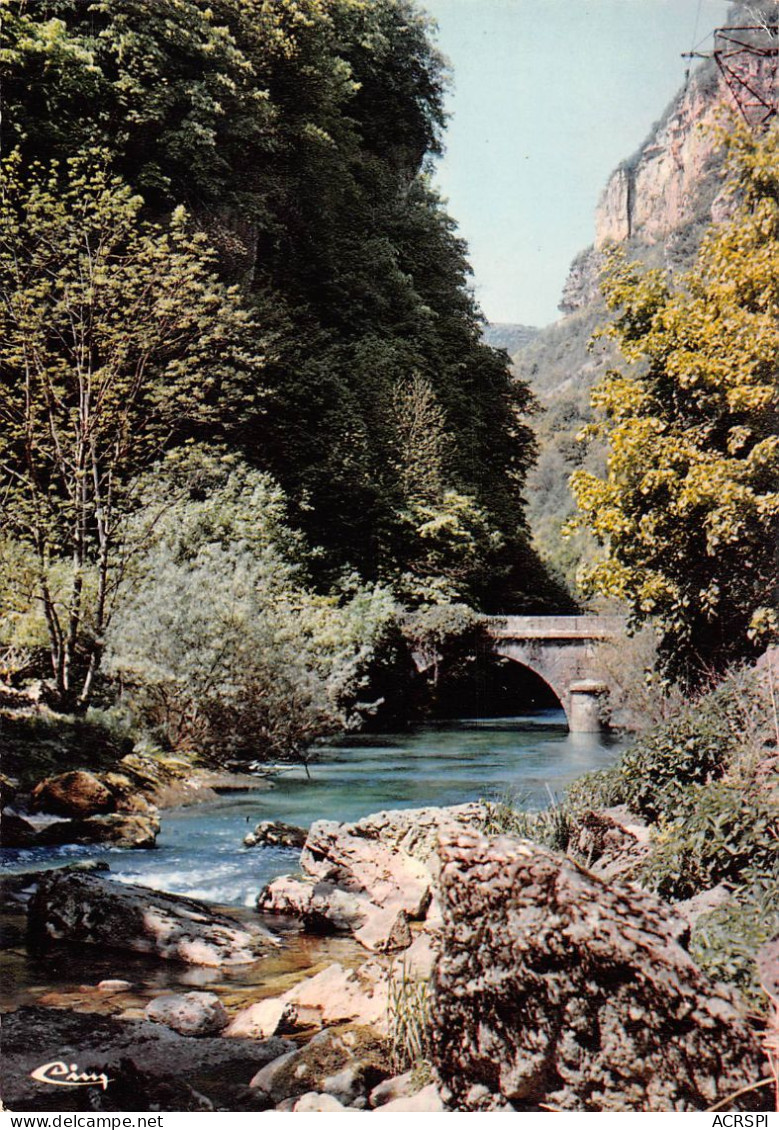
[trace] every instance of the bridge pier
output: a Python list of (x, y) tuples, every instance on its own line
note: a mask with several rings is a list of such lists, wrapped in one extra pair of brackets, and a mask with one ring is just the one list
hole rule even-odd
[(573, 682), (569, 687), (570, 701), (568, 716), (569, 730), (573, 733), (597, 733), (603, 728), (602, 705), (604, 695), (609, 691), (605, 683), (592, 679)]

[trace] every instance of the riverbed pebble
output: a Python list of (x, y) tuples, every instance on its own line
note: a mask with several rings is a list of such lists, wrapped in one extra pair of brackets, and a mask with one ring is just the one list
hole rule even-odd
[(115, 993), (127, 991), (133, 989), (133, 983), (125, 980), (117, 979), (106, 979), (99, 982), (96, 987), (98, 991), (108, 993)]
[(164, 1024), (185, 1036), (209, 1036), (220, 1032), (228, 1025), (228, 1016), (218, 997), (214, 993), (193, 992), (182, 994), (175, 994), (158, 997), (148, 1003), (145, 1009), (147, 1019)]
[(293, 1112), (342, 1112), (349, 1110), (332, 1095), (315, 1092), (308, 1092), (297, 1100), (292, 1108)]

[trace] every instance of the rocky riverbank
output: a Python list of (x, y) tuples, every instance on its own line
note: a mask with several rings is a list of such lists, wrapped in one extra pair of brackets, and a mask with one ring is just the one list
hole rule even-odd
[[(707, 979), (685, 950), (691, 925), (676, 909), (624, 879), (645, 847), (641, 824), (623, 812), (591, 813), (581, 821), (579, 843), (589, 843), (597, 875), (569, 857), (519, 837), (484, 834), (491, 817), (484, 805), (377, 813), (352, 824), (318, 821), (310, 828), (300, 858), (300, 875), (277, 879), (258, 895), (258, 906), (270, 930), (216, 913), (204, 904), (114, 883), (103, 874), (68, 873), (43, 876), (29, 896), (29, 941), (34, 945), (114, 946), (120, 972), (122, 950), (198, 964), (245, 964), (257, 998), (236, 1003), (218, 990), (156, 994), (141, 1013), (128, 1008), (90, 1028), (95, 1017), (56, 1008), (19, 1009), (6, 1020), (4, 1100), (10, 1109), (63, 1109), (60, 1089), (30, 1080), (30, 1072), (67, 1044), (82, 1070), (110, 1076), (111, 1084), (74, 1090), (71, 1100), (85, 1109), (252, 1110), (702, 1110), (766, 1076), (762, 1038), (736, 993)], [(352, 939), (365, 957), (329, 963), (278, 987), (263, 972), (283, 941), (290, 919), (312, 934)], [(730, 1110), (769, 1110), (770, 1093), (758, 1087), (731, 1100)], [(117, 978), (93, 985), (79, 1007), (127, 991), (127, 982)]]
[(262, 773), (237, 773), (195, 768), (179, 758), (145, 755), (132, 751), (102, 771), (73, 770), (32, 780), (29, 768), (25, 780), (1, 774), (2, 808), (0, 815), (0, 843), (3, 847), (22, 848), (68, 844), (103, 844), (124, 848), (153, 848), (160, 829), (159, 810), (213, 802), (224, 792), (265, 791), (272, 788), (272, 769)]

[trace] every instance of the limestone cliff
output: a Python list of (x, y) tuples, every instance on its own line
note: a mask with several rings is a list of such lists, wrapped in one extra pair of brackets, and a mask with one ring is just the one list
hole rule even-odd
[(595, 247), (599, 249), (610, 243), (634, 239), (651, 245), (666, 240), (676, 231), (711, 216), (711, 207), (719, 191), (721, 160), (715, 128), (726, 93), (716, 71), (709, 64), (696, 73), (670, 106), (647, 140), (632, 158), (625, 162), (611, 175), (597, 207), (595, 225)]
[(698, 240), (678, 240), (681, 232), (724, 217), (728, 210), (719, 194), (723, 153), (716, 126), (727, 126), (732, 117), (745, 118), (752, 128), (759, 128), (776, 112), (777, 82), (776, 42), (779, 0), (758, 0), (754, 3), (736, 2), (727, 17), (730, 25), (714, 33), (714, 49), (717, 59), (709, 58), (693, 72), (641, 147), (611, 175), (596, 209), (595, 249), (602, 249), (607, 243), (633, 240), (648, 246), (664, 243), (672, 265), (675, 256), (687, 260)]
[(512, 356), (516, 375), (529, 382), (544, 409), (536, 421), (539, 452), (537, 464), (528, 477), (528, 515), (536, 547), (548, 563), (574, 588), (578, 565), (595, 551), (591, 537), (581, 531), (575, 538), (563, 538), (560, 530), (576, 509), (567, 486), (569, 475), (579, 465), (602, 474), (605, 452), (602, 443), (592, 444), (587, 452), (575, 438), (590, 416), (590, 388), (617, 359), (612, 346), (603, 340), (590, 347), (592, 334), (609, 319), (598, 287), (604, 247), (614, 241), (626, 244), (629, 257), (654, 266), (684, 269), (691, 263), (719, 193), (722, 159), (711, 127), (721, 100), (721, 90), (714, 63), (704, 64), (674, 100), (643, 145), (610, 176), (596, 212), (594, 245), (575, 256), (560, 299), (561, 320), (542, 330)]
[[(606, 454), (603, 442), (591, 444), (587, 451), (575, 440), (583, 424), (591, 418), (590, 389), (618, 359), (613, 346), (602, 338), (590, 345), (594, 331), (609, 319), (598, 283), (607, 245), (624, 244), (629, 259), (679, 274), (692, 266), (701, 238), (711, 222), (726, 218), (730, 202), (722, 190), (724, 155), (715, 126), (720, 119), (725, 125), (736, 109), (732, 94), (713, 57), (696, 67), (639, 149), (610, 175), (597, 206), (593, 245), (574, 258), (558, 305), (564, 316), (521, 347), (513, 356), (515, 373), (530, 384), (544, 410), (536, 419), (539, 457), (527, 481), (528, 515), (536, 547), (547, 562), (572, 586), (580, 562), (592, 553), (592, 543), (586, 535), (565, 539), (560, 531), (575, 509), (567, 484), (571, 471), (582, 465), (600, 475)], [(766, 26), (776, 24), (779, 0), (736, 0), (727, 19), (739, 27), (739, 40), (753, 36), (765, 47)], [(750, 87), (775, 103), (776, 55), (755, 53), (732, 59), (731, 66), (740, 68)], [(755, 105), (758, 122), (766, 107)], [(753, 24), (759, 29), (751, 33), (746, 25)]]

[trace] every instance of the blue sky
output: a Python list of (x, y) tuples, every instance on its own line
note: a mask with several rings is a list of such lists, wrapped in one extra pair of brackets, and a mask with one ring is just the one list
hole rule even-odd
[(559, 317), (557, 306), (569, 264), (576, 253), (593, 242), (594, 207), (612, 169), (638, 147), (684, 80), (686, 61), (679, 57), (725, 21), (728, 4), (719, 0), (419, 0), (438, 23), (437, 45), (453, 66), (453, 87), (446, 105), (451, 116), (445, 138), (446, 151), (435, 178), (470, 249), (476, 296), (489, 320), (544, 325)]

